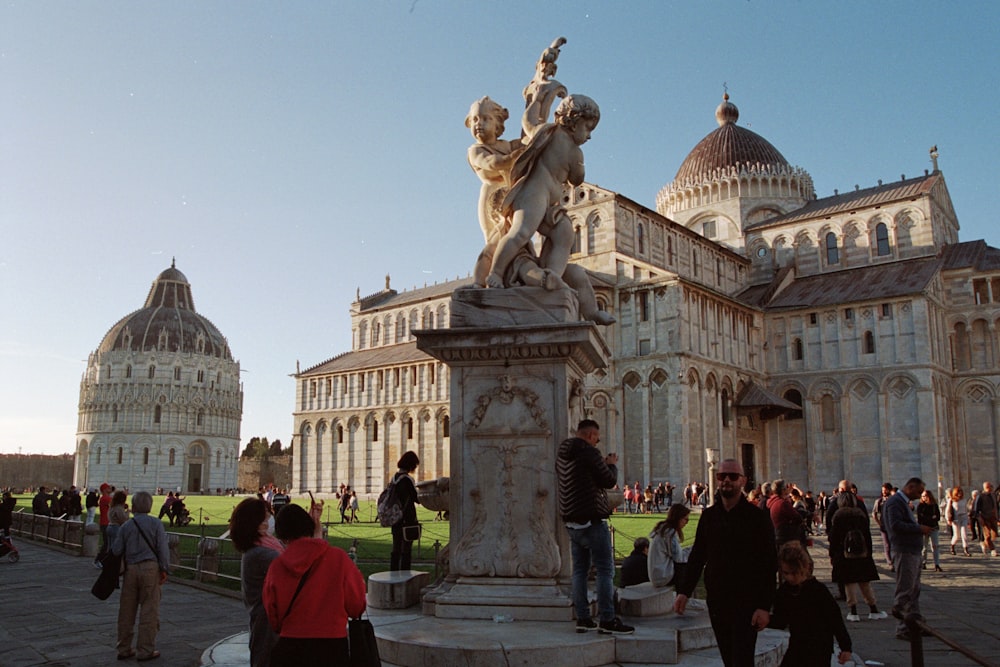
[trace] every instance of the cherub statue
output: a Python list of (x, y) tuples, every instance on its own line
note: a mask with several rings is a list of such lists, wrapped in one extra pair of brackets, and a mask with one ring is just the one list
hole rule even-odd
[(555, 113), (555, 123), (541, 126), (525, 149), (514, 161), (510, 178), (513, 183), (503, 203), (503, 214), (510, 222), (510, 228), (499, 241), (486, 282), (487, 286), (497, 288), (505, 286), (503, 276), (521, 249), (527, 246), (537, 231), (544, 237), (541, 259), (542, 267), (561, 277), (567, 265), (573, 242), (572, 224), (561, 203), (565, 184), (576, 186), (583, 182), (585, 173), (583, 154), (580, 146), (589, 139), (600, 118), (599, 108), (594, 100), (582, 95), (571, 95), (563, 99)]

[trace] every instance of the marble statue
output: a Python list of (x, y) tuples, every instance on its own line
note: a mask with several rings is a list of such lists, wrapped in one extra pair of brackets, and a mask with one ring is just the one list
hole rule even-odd
[[(485, 245), (477, 260), (474, 272), (474, 286), (495, 288), (522, 286), (540, 287), (551, 291), (569, 288), (576, 291), (582, 317), (603, 324), (614, 323), (614, 317), (598, 308), (590, 279), (583, 268), (569, 263), (574, 234), (571, 221), (561, 203), (564, 187), (582, 184), (584, 176), (584, 163), (581, 145), (587, 141), (600, 119), (599, 107), (591, 98), (581, 95), (568, 95), (565, 87), (553, 78), (560, 47), (567, 41), (559, 37), (542, 54), (536, 66), (535, 76), (524, 90), (525, 108), (522, 124), (524, 137), (513, 140), (500, 139), (510, 112), (487, 96), (472, 103), (465, 121), (475, 140), (467, 155), (470, 166), (482, 182), (478, 205), (478, 215)], [(543, 238), (540, 257), (535, 251), (531, 240), (537, 231)], [(551, 104), (561, 96), (554, 123), (547, 122)]]

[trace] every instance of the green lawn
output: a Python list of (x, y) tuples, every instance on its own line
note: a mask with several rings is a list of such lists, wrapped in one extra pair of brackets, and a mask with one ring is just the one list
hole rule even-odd
[[(341, 523), (335, 500), (328, 500), (325, 505), (322, 519), (327, 526), (328, 541), (333, 545), (349, 551), (354, 546), (359, 567), (366, 576), (388, 568), (391, 548), (391, 532), (377, 523), (373, 501), (360, 501), (357, 523)], [(188, 527), (166, 527), (169, 531), (199, 536), (218, 537), (225, 533), (232, 510), (246, 496), (204, 496), (190, 495), (184, 499), (193, 520)], [(418, 518), (423, 525), (422, 539), (413, 546), (413, 568), (433, 572), (436, 551), (449, 543), (450, 527), (448, 521), (435, 521), (435, 513), (418, 506)], [(654, 525), (665, 517), (665, 513), (649, 515), (614, 514), (610, 520), (614, 537), (615, 556), (618, 563), (631, 552), (634, 540), (641, 536), (648, 536)], [(686, 526), (684, 545), (689, 546), (692, 542), (700, 514), (695, 512), (690, 515), (690, 523)], [(232, 553), (224, 554), (223, 570), (238, 576), (238, 558), (234, 563)], [(155, 496), (152, 515), (158, 513), (164, 497)], [(25, 506), (30, 511), (31, 497), (21, 497), (17, 507)], [(293, 498), (293, 502), (308, 508), (308, 498)], [(195, 548), (185, 543), (185, 552)]]

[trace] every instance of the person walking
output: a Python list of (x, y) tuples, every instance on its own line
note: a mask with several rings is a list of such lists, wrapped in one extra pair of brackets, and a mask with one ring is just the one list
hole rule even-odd
[(975, 504), (975, 513), (978, 520), (982, 551), (984, 556), (997, 556), (996, 545), (998, 525), (998, 502), (991, 483), (987, 481), (983, 483), (983, 491), (978, 497)]
[(875, 595), (870, 582), (877, 581), (879, 577), (872, 553), (872, 541), (868, 516), (853, 493), (846, 491), (837, 496), (838, 507), (829, 536), (829, 552), (833, 580), (844, 587), (849, 612), (846, 618), (848, 622), (857, 622), (861, 620), (857, 607), (859, 592), (869, 607), (869, 620), (885, 619), (888, 615), (878, 609)]
[(881, 495), (873, 504), (872, 515), (878, 526), (881, 534), (883, 547), (883, 552), (886, 565), (892, 566), (892, 560), (891, 547), (884, 524), (883, 515), (884, 502), (894, 493), (894, 486), (889, 482), (885, 482), (881, 488)]
[(964, 498), (964, 491), (960, 485), (951, 489), (945, 512), (946, 521), (951, 528), (951, 535), (950, 550), (952, 555), (956, 554), (955, 546), (960, 538), (965, 556), (971, 556), (968, 546), (968, 536), (970, 520), (968, 507)]
[[(161, 521), (148, 515), (153, 505), (153, 498), (148, 492), (140, 491), (132, 495), (133, 517), (122, 526), (111, 549), (115, 555), (124, 555), (126, 568), (122, 583), (117, 628), (117, 651), (119, 661), (135, 657), (139, 661), (147, 661), (160, 657), (160, 652), (156, 650), (156, 638), (159, 627), (159, 609), (163, 585), (166, 581), (169, 563), (169, 554), (166, 532)], [(132, 648), (137, 612), (139, 617), (138, 633), (135, 649)]]
[[(559, 488), (559, 510), (568, 532), (572, 559), (572, 597), (576, 618), (576, 632), (583, 633), (596, 630), (604, 634), (631, 634), (635, 629), (623, 623), (614, 614), (614, 557), (607, 519), (612, 511), (605, 490), (614, 487), (617, 481), (617, 454), (611, 453), (602, 457), (597, 447), (600, 441), (600, 430), (597, 421), (586, 419), (578, 424), (575, 436), (564, 440), (559, 447), (556, 462), (556, 470)], [(595, 622), (591, 616), (587, 581), (592, 562), (595, 568), (599, 621)]]
[(941, 516), (940, 510), (934, 497), (930, 490), (924, 490), (916, 510), (917, 520), (920, 525), (930, 527), (931, 531), (923, 536), (922, 569), (927, 569), (928, 552), (932, 553), (935, 572), (942, 572), (940, 565), (939, 528)]
[(111, 546), (108, 537), (109, 516), (112, 498), (111, 492), (112, 488), (108, 483), (102, 483), (99, 488), (101, 494), (98, 501), (99, 517), (99, 526), (102, 539), (101, 549), (95, 559), (94, 566), (101, 569), (104, 556), (110, 551)]
[(390, 571), (409, 570), (411, 565), (412, 544), (415, 538), (407, 529), (418, 526), (415, 504), (419, 501), (414, 481), (411, 475), (419, 465), (420, 461), (418, 455), (412, 451), (406, 451), (397, 462), (398, 469), (393, 478), (396, 493), (402, 508), (402, 518), (391, 527), (392, 543), (390, 566)]
[(911, 614), (922, 618), (919, 604), (921, 567), (921, 555), (923, 536), (929, 533), (931, 529), (918, 523), (910, 507), (910, 502), (919, 498), (925, 489), (925, 484), (920, 478), (914, 477), (909, 479), (903, 487), (889, 498), (884, 504), (883, 515), (888, 535), (892, 545), (896, 579), (893, 614), (899, 621), (896, 634), (897, 638), (909, 641), (910, 637), (904, 619)]
[(852, 662), (852, 642), (840, 613), (839, 606), (826, 586), (817, 581), (813, 575), (813, 562), (805, 547), (799, 541), (792, 541), (782, 546), (778, 552), (778, 561), (783, 581), (777, 590), (771, 624), (775, 628), (789, 628), (790, 633), (788, 649), (779, 667), (830, 667), (835, 637), (839, 648), (837, 660), (840, 665)]
[(704, 570), (709, 616), (723, 662), (726, 667), (753, 667), (757, 633), (768, 626), (774, 596), (777, 567), (774, 528), (769, 515), (748, 502), (742, 492), (746, 479), (742, 466), (735, 459), (724, 459), (715, 472), (720, 501), (705, 509), (697, 526), (694, 543), (682, 581), (676, 587), (674, 610), (677, 614), (684, 614), (688, 601)]

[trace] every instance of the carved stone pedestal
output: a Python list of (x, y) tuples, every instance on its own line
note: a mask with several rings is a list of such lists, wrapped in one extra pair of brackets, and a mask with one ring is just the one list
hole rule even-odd
[(607, 366), (608, 348), (593, 324), (578, 322), (548, 324), (455, 328), (415, 332), (420, 349), (448, 364), (451, 374), (450, 573), (444, 582), (424, 596), (424, 608), (441, 618), (489, 619), (498, 616), (520, 620), (571, 620), (572, 610), (569, 597), (571, 566), (568, 538), (558, 514), (555, 460), (559, 444), (571, 433), (570, 414), (571, 389), (589, 372)]

